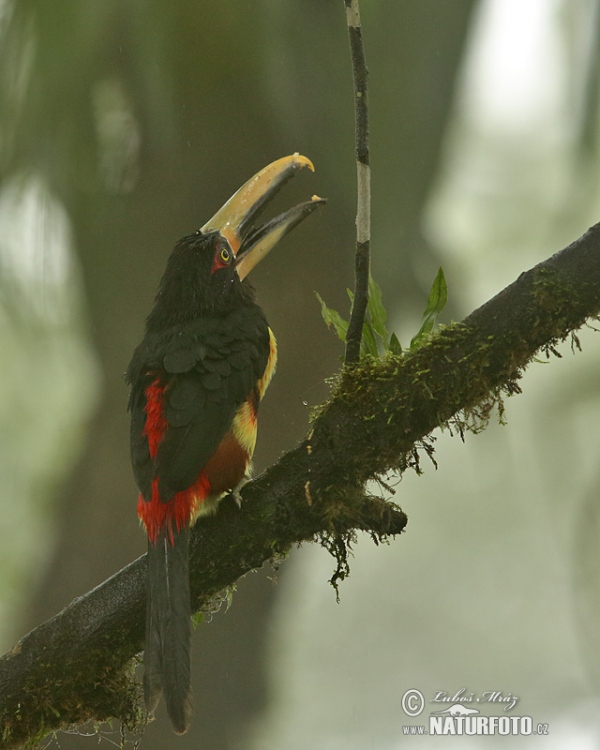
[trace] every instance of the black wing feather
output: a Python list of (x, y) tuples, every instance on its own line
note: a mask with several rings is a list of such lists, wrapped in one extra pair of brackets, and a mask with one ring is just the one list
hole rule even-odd
[(152, 482), (154, 475), (154, 469), (149, 449), (148, 441), (144, 433), (146, 420), (145, 403), (145, 392), (146, 383), (131, 388), (129, 407), (131, 414), (130, 437), (131, 460), (135, 480), (141, 493), (145, 499), (150, 500), (152, 489)]
[[(150, 500), (153, 479), (158, 475), (161, 500), (166, 502), (177, 492), (186, 489), (192, 485), (230, 427), (236, 412), (252, 392), (266, 368), (270, 350), (269, 332), (266, 320), (259, 308), (253, 307), (235, 311), (225, 318), (203, 319), (146, 336), (136, 351), (125, 377), (132, 385), (130, 400), (131, 421), (131, 450), (134, 475), (143, 497)], [(163, 409), (168, 425), (154, 461), (150, 457), (147, 438), (143, 435), (146, 420), (145, 403), (145, 390), (157, 377), (164, 386)]]

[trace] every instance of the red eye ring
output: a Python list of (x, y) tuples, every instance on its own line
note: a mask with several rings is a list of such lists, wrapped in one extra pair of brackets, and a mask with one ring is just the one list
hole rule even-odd
[(218, 243), (216, 249), (213, 259), (212, 273), (220, 269), (230, 267), (235, 257), (231, 248), (228, 242), (222, 238), (220, 238)]

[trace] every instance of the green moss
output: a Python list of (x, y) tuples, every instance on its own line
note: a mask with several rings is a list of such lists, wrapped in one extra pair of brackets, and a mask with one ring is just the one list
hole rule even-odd
[[(101, 679), (74, 682), (72, 676), (73, 664), (49, 658), (47, 663), (38, 663), (32, 672), (30, 681), (26, 683), (20, 696), (29, 702), (27, 706), (10, 697), (6, 697), (0, 719), (3, 729), (2, 738), (4, 747), (33, 747), (51, 732), (71, 727), (87, 721), (91, 713), (98, 721), (105, 721), (117, 717), (132, 730), (144, 723), (139, 687), (134, 679), (135, 659), (129, 660), (125, 668), (112, 666), (120, 662), (116, 656), (107, 665), (107, 653), (105, 649), (86, 654), (85, 665), (81, 667), (90, 675), (101, 675)], [(60, 713), (55, 706), (61, 706)]]

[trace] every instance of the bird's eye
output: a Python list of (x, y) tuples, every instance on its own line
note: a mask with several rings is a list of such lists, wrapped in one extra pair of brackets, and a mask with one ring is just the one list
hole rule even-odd
[(232, 255), (232, 254), (228, 247), (223, 247), (220, 252), (220, 257), (221, 261), (227, 264), (231, 263)]

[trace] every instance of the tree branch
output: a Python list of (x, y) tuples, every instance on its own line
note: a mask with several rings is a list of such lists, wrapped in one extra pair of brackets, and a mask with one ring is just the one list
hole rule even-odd
[(362, 333), (368, 302), (368, 289), (370, 266), (370, 218), (371, 206), (368, 103), (368, 73), (363, 42), (358, 0), (345, 0), (346, 14), (351, 52), (354, 88), (355, 126), (355, 146), (357, 162), (357, 215), (356, 219), (357, 237), (355, 256), (355, 280), (354, 301), (346, 339), (345, 364), (350, 365), (359, 361)]
[[(401, 533), (407, 521), (400, 508), (364, 493), (364, 483), (391, 470), (401, 470), (418, 461), (418, 446), (434, 428), (453, 420), (460, 430), (481, 428), (504, 392), (517, 393), (520, 373), (540, 349), (548, 351), (600, 311), (600, 223), (563, 251), (521, 275), (519, 279), (464, 320), (434, 334), (423, 346), (402, 356), (360, 360), (360, 364), (341, 373), (330, 400), (322, 406), (307, 440), (243, 489), (244, 504), (240, 511), (230, 499), (224, 500), (217, 516), (200, 521), (193, 530), (192, 567), (192, 596), (196, 608), (210, 606), (212, 597), (246, 572), (287, 553), (291, 545), (326, 533), (330, 548), (343, 550), (343, 537), (356, 529), (370, 531), (376, 538)], [(145, 557), (141, 557), (26, 636), (0, 660), (0, 735), (3, 748), (12, 748), (55, 729), (93, 718), (99, 721), (115, 716), (131, 725), (141, 720), (139, 693), (132, 676), (132, 657), (142, 649), (145, 589)]]

